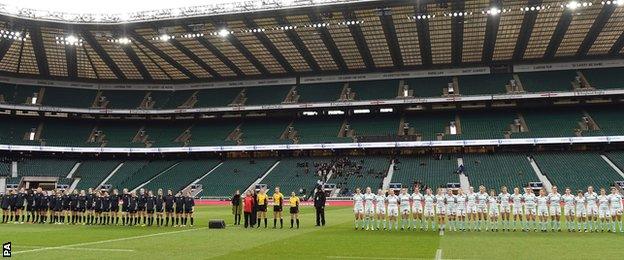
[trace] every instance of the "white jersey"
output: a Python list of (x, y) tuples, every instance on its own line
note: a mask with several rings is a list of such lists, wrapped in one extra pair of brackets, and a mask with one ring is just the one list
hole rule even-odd
[(511, 200), (514, 208), (521, 208), (523, 199), (523, 195), (521, 194), (512, 194), (511, 196)]
[(598, 194), (594, 192), (591, 193), (587, 192), (584, 195), (586, 200), (587, 206), (588, 207), (595, 207), (597, 206)]
[(503, 207), (510, 207), (510, 204), (511, 194), (507, 193), (500, 193), (498, 197), (500, 202), (500, 206)]
[(525, 207), (531, 208), (536, 206), (537, 200), (537, 196), (533, 193), (525, 193), (523, 196), (524, 204), (525, 202)]
[(468, 207), (475, 206), (476, 204), (477, 198), (477, 194), (475, 193), (470, 193), (466, 195), (467, 200), (466, 203)]
[(585, 217), (587, 213), (586, 204), (586, 198), (583, 196), (576, 196), (575, 199), (575, 215), (578, 217)]
[(560, 203), (562, 198), (561, 199), (561, 195), (558, 193), (550, 193), (548, 196), (549, 201), (549, 205), (551, 208), (554, 207), (560, 207)]
[(364, 199), (364, 204), (366, 209), (373, 209), (374, 207), (374, 203), (376, 195), (371, 193), (366, 193), (363, 195)]
[(574, 208), (575, 204), (575, 196), (571, 194), (565, 194), (561, 196), (564, 203), (564, 207), (569, 208)]
[(386, 204), (385, 206), (386, 200), (386, 196), (384, 195), (376, 195), (375, 198), (375, 202), (376, 206), (375, 211), (377, 214), (385, 214), (386, 212)]
[(353, 195), (354, 207), (357, 208), (363, 208), (364, 204), (364, 195), (362, 194), (355, 194)]
[(399, 199), (396, 195), (392, 194), (390, 194), (387, 198), (388, 208), (397, 208), (399, 204)]
[(450, 208), (454, 209), (456, 205), (456, 195), (450, 194), (452, 195), (446, 194), (445, 196), (445, 200), (447, 204), (447, 208), (452, 209)]
[(608, 194), (611, 209), (622, 209), (622, 196), (619, 194), (610, 194), (609, 196)]
[(466, 209), (466, 205), (467, 199), (466, 195), (462, 194), (460, 194), (455, 196), (456, 202), (456, 208), (459, 209), (465, 210)]
[(435, 197), (436, 205), (436, 209), (438, 213), (444, 213), (446, 209), (445, 195), (436, 195)]
[(489, 195), (486, 193), (478, 193), (476, 197), (477, 199), (477, 206), (484, 208), (486, 207), (488, 201)]
[(402, 209), (409, 209), (410, 207), (410, 202), (411, 196), (408, 194), (401, 194), (398, 196), (400, 201), (400, 205)]
[(423, 206), (422, 203), (424, 199), (424, 196), (420, 193), (413, 193), (411, 197), (412, 201), (412, 207), (413, 211), (421, 211)]
[(488, 211), (491, 216), (495, 216), (498, 215), (499, 211), (498, 199), (494, 196), (490, 196), (489, 198), (488, 196)]
[(537, 196), (536, 199), (537, 204), (538, 208), (547, 208), (548, 206), (549, 198), (546, 196)]
[(435, 212), (434, 213), (435, 197), (434, 195), (424, 195), (424, 214), (427, 216), (433, 216)]
[(599, 209), (608, 209), (609, 207), (609, 203), (610, 201), (608, 196), (606, 195), (599, 195), (598, 198), (598, 205)]

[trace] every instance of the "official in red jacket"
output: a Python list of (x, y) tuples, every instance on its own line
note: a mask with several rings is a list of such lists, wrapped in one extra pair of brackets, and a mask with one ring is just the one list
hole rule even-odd
[(252, 217), (254, 206), (255, 200), (251, 192), (252, 191), (246, 191), (245, 196), (243, 200), (244, 221), (244, 226), (245, 228), (249, 227), (253, 227), (252, 220), (253, 222), (253, 217)]

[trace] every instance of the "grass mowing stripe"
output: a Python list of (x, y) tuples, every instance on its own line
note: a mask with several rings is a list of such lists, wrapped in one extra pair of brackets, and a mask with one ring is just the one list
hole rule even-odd
[(47, 250), (58, 249), (68, 249), (72, 247), (78, 246), (82, 246), (99, 244), (106, 243), (123, 241), (135, 239), (145, 238), (164, 235), (180, 233), (194, 231), (198, 230), (207, 229), (207, 227), (200, 228), (196, 228), (169, 232), (164, 232), (144, 235), (138, 236), (128, 237), (113, 239), (82, 243), (72, 244), (54, 247), (47, 247), (28, 250), (20, 251), (14, 253), (17, 254), (35, 252)]

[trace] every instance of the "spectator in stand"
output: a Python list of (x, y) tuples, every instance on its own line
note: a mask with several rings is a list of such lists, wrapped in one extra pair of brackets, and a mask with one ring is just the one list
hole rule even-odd
[(241, 197), (239, 189), (238, 191), (237, 189), (231, 200), (232, 208), (232, 213), (234, 216), (234, 225), (240, 225), (242, 209)]
[(314, 196), (314, 204), (316, 211), (316, 226), (325, 226), (325, 216), (324, 211), (326, 200), (326, 196), (324, 191), (323, 190), (322, 186), (318, 185), (316, 189), (316, 192)]
[(243, 204), (244, 216), (244, 227), (246, 228), (250, 227), (251, 229), (254, 225), (253, 222), (255, 218), (253, 215), (254, 210), (255, 206), (255, 199), (251, 191), (247, 191), (243, 200), (242, 199)]

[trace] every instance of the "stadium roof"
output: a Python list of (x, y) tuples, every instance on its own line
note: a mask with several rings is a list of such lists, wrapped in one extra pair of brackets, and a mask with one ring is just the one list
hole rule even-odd
[(473, 0), (469, 1), (362, 1), (329, 5), (304, 5), (250, 12), (205, 15), (183, 18), (118, 24), (98, 24), (34, 20), (5, 15), (0, 17), (0, 75), (65, 80), (120, 82), (192, 82), (237, 79), (245, 79), (300, 75), (317, 75), (480, 65), (503, 65), (515, 62), (574, 60), (589, 58), (621, 57), (624, 50), (624, 1), (560, 1), (538, 0), (518, 1)]

